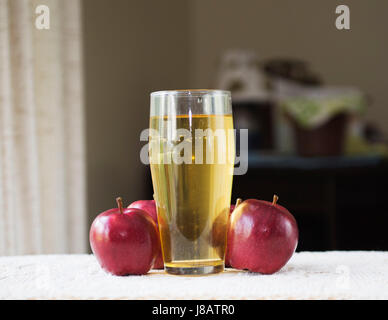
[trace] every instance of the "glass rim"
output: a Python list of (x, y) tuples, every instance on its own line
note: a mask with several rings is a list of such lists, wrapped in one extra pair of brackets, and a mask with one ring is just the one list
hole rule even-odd
[(151, 97), (166, 96), (190, 97), (201, 97), (206, 95), (221, 96), (227, 96), (231, 97), (231, 92), (226, 90), (214, 89), (180, 89), (178, 90), (164, 90), (152, 92), (150, 95)]

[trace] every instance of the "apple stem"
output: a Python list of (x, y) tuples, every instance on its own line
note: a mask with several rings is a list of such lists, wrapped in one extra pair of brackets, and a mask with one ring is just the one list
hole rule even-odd
[(236, 200), (236, 203), (235, 208), (236, 208), (241, 204), (242, 200), (243, 199), (239, 198)]
[(123, 213), (123, 204), (122, 199), (121, 197), (117, 197), (116, 200), (117, 205), (121, 214)]
[(272, 204), (273, 206), (276, 205), (277, 202), (279, 198), (277, 195), (275, 195), (273, 196), (273, 200)]

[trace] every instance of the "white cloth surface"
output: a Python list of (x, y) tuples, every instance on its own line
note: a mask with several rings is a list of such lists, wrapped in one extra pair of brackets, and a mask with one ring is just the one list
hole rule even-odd
[(175, 276), (166, 274), (162, 271), (151, 271), (148, 275), (119, 277), (108, 274), (101, 269), (93, 255), (47, 255), (0, 257), (0, 299), (229, 299), (388, 299), (388, 252), (334, 251), (330, 252), (306, 252), (296, 253), (284, 268), (272, 275), (262, 275), (228, 268), (224, 273), (200, 277)]

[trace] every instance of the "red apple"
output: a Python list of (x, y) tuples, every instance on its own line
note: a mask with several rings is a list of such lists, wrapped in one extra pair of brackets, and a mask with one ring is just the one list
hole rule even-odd
[(123, 208), (121, 197), (117, 199), (118, 208), (108, 210), (98, 215), (93, 222), (90, 231), (89, 239), (92, 250), (99, 263), (104, 270), (115, 275), (126, 275), (133, 274), (138, 275), (145, 274), (150, 270), (154, 263), (160, 246), (160, 241), (156, 225), (152, 219), (142, 210), (134, 208)]
[[(158, 227), (158, 222), (156, 205), (154, 200), (139, 200), (132, 203), (127, 207), (130, 208), (137, 208), (142, 210), (148, 214), (153, 220), (156, 224)], [(163, 269), (164, 267), (163, 255), (162, 254), (161, 246), (159, 246), (157, 257), (153, 267), (155, 269)], [(159, 234), (159, 229), (158, 232)]]
[(284, 266), (294, 253), (298, 242), (298, 227), (295, 219), (289, 211), (283, 207), (277, 204), (278, 197), (275, 195), (272, 203), (265, 201), (250, 199), (243, 202), (235, 209), (231, 216), (231, 220), (228, 235), (227, 249), (228, 257), (231, 266), (237, 269), (244, 269), (265, 274), (271, 274), (276, 272)]
[(143, 210), (153, 219), (156, 224), (158, 223), (157, 216), (157, 212), (156, 205), (154, 200), (139, 200), (132, 203), (127, 207), (130, 208), (135, 208)]

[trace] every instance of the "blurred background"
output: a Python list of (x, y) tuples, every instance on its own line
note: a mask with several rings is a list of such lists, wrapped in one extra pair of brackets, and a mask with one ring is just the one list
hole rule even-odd
[[(388, 220), (387, 192), (388, 188), (388, 94), (386, 77), (388, 73), (388, 42), (386, 38), (388, 2), (379, 0), (325, 1), (242, 0), (182, 1), (93, 0), (43, 1), (1, 0), (1, 15), (0, 98), (2, 130), (0, 208), (0, 254), (88, 252), (88, 229), (95, 215), (115, 205), (114, 197), (121, 195), (127, 204), (139, 199), (151, 199), (153, 194), (149, 168), (141, 163), (139, 153), (144, 143), (139, 140), (140, 132), (149, 125), (149, 92), (166, 89), (217, 88), (232, 91), (235, 128), (249, 128), (249, 168), (247, 174), (235, 177), (232, 202), (238, 197), (271, 200), (274, 192), (280, 197), (279, 202), (295, 215), (300, 227), (299, 250), (388, 250), (388, 241), (385, 230)], [(37, 4), (46, 4), (50, 9), (50, 30), (36, 30), (34, 25)], [(350, 30), (337, 30), (335, 7), (346, 3), (350, 9)]]

